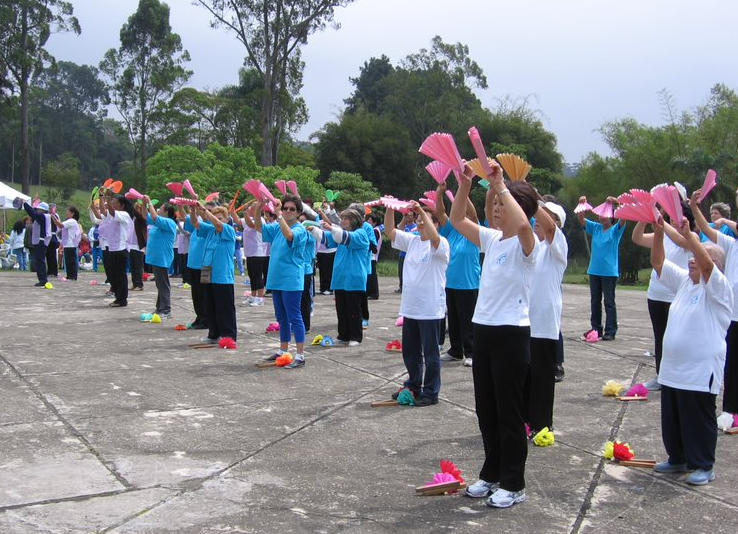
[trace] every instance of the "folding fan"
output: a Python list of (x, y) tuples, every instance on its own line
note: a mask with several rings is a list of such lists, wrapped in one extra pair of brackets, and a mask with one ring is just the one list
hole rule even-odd
[(614, 217), (622, 219), (653, 224), (659, 219), (659, 214), (654, 203), (635, 203), (633, 204), (625, 204), (615, 210)]
[(592, 207), (592, 212), (600, 216), (607, 218), (614, 218), (614, 211), (613, 204), (607, 201), (603, 203), (593, 208)]
[(263, 200), (263, 194), (260, 187), (261, 183), (260, 181), (252, 179), (247, 182), (243, 184), (243, 189), (253, 196), (258, 200)]
[(287, 190), (286, 181), (284, 180), (277, 180), (274, 185), (275, 185), (282, 195), (286, 195), (287, 194)]
[(206, 196), (205, 201), (208, 202), (212, 202), (218, 200), (219, 200), (219, 192), (214, 192)]
[(577, 214), (583, 212), (590, 211), (594, 208), (587, 202), (582, 202), (578, 204), (574, 210), (574, 213)]
[(263, 183), (259, 182), (259, 188), (262, 194), (265, 199), (270, 201), (273, 203), (277, 203), (276, 199), (268, 189)]
[(126, 198), (130, 200), (138, 200), (143, 199), (144, 195), (139, 192), (135, 189), (134, 188), (130, 188), (128, 192), (125, 195)]
[(195, 206), (199, 204), (199, 202), (197, 199), (182, 197), (176, 197), (169, 200), (170, 204), (180, 205)]
[(676, 181), (675, 180), (674, 185), (677, 189), (683, 201), (687, 201), (688, 199), (687, 191), (685, 187), (680, 183)]
[(433, 200), (426, 198), (423, 198), (419, 199), (419, 202), (430, 208), (431, 210), (435, 211), (436, 209), (436, 202)]
[(476, 127), (472, 127), (467, 131), (478, 159), (485, 174), (485, 176), (480, 176), (482, 179), (488, 175), (492, 174), (492, 169), (488, 162), (488, 158), (486, 153), (479, 133)]
[(190, 194), (192, 198), (196, 199), (199, 197), (198, 196), (195, 192), (189, 180), (190, 179), (185, 179), (182, 184), (185, 190)]
[(166, 187), (177, 197), (182, 197), (183, 195), (183, 184), (178, 182), (171, 182), (166, 184)]
[(714, 170), (710, 169), (708, 171), (703, 184), (701, 190), (700, 194), (698, 198), (698, 203), (701, 203), (707, 196), (717, 184), (717, 175)]
[(654, 201), (653, 197), (651, 193), (640, 189), (630, 189), (630, 195), (635, 198), (636, 201), (642, 203), (649, 203)]
[(653, 197), (669, 216), (672, 224), (681, 228), (683, 213), (680, 195), (676, 187), (671, 185), (663, 184), (656, 187), (652, 190)]
[(504, 153), (496, 155), (496, 158), (507, 174), (511, 181), (524, 181), (532, 168), (532, 166), (515, 154)]
[(382, 199), (372, 201), (364, 202), (364, 205), (367, 207), (374, 207), (379, 206), (383, 204)]
[(451, 171), (450, 167), (444, 164), (439, 161), (433, 161), (424, 168), (429, 172), (436, 182), (440, 184), (445, 182), (448, 176)]
[(485, 165), (480, 159), (476, 158), (467, 162), (467, 163), (474, 173), (478, 177), (485, 180), (485, 182), (489, 183), (486, 178), (491, 171), (490, 163), (493, 161), (491, 158), (487, 158), (487, 162), (486, 167), (489, 167), (490, 169), (489, 173), (485, 169)]
[(637, 203), (638, 201), (635, 197), (628, 192), (625, 192), (618, 196), (617, 199), (618, 203), (622, 205), (626, 204), (630, 204)]
[(297, 183), (293, 180), (291, 180), (286, 182), (287, 187), (293, 194), (297, 196), (299, 195)]
[(450, 190), (446, 190), (445, 194), (453, 204), (455, 198), (453, 192)]
[(412, 209), (412, 203), (408, 201), (399, 200), (391, 196), (382, 196), (381, 199), (382, 203), (386, 208), (401, 212), (402, 213), (409, 213)]
[(445, 133), (432, 133), (423, 143), (418, 151), (438, 161), (459, 172), (463, 172), (464, 164), (452, 135)]

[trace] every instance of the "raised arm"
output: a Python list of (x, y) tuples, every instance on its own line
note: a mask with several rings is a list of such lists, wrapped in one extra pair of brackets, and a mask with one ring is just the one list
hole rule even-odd
[[(577, 218), (579, 223), (582, 228), (586, 228), (586, 223), (585, 212), (583, 211), (578, 213), (577, 214)], [(579, 201), (580, 204), (587, 202), (587, 197), (585, 196), (580, 196)]]
[(700, 208), (698, 200), (701, 189), (697, 189), (690, 198), (689, 204), (692, 209), (696, 224), (699, 228), (713, 243), (717, 243), (718, 237), (717, 238), (718, 231), (714, 228), (710, 227), (709, 223), (704, 216)]
[(282, 205), (280, 200), (278, 198), (275, 203), (274, 211), (276, 215), (279, 226), (282, 233), (287, 241), (292, 242), (294, 238), (293, 232), (282, 216), (281, 209)]
[(665, 253), (663, 241), (664, 237), (664, 221), (660, 216), (658, 222), (653, 225), (654, 232), (651, 247), (651, 265), (660, 278), (665, 258)]
[(464, 170), (463, 178), (459, 179), (459, 187), (451, 208), (450, 217), (452, 224), (457, 231), (477, 246), (481, 246), (479, 226), (466, 218), (466, 214), (467, 202), (472, 183), (473, 173), (467, 164)]
[(440, 244), (440, 236), (430, 216), (424, 211), (418, 203), (414, 203), (413, 209), (418, 216), (422, 218), (425, 233), (434, 249), (437, 249)]
[(736, 233), (736, 229), (738, 225), (735, 221), (725, 218), (720, 218), (714, 222), (715, 228), (719, 230), (723, 226), (728, 226), (735, 235)]
[(551, 244), (555, 236), (557, 227), (555, 222), (543, 205), (543, 201), (539, 201), (539, 207), (535, 214), (536, 222), (542, 227), (546, 241)]
[(646, 223), (642, 222), (638, 222), (633, 229), (632, 236), (632, 240), (635, 244), (645, 248), (651, 248), (653, 243), (654, 235), (653, 233), (648, 234), (644, 234)]
[(215, 232), (220, 233), (223, 231), (224, 223), (201, 205), (197, 204), (197, 209), (204, 220), (206, 220), (214, 226)]
[(434, 214), (440, 225), (442, 227), (446, 225), (448, 221), (448, 217), (445, 208), (445, 204), (443, 198), (447, 189), (446, 183), (444, 182), (439, 184), (436, 190), (436, 203), (435, 207)]
[(686, 243), (685, 249), (691, 252), (700, 269), (701, 275), (705, 282), (708, 282), (713, 271), (714, 267), (714, 263), (707, 250), (701, 243), (699, 237), (689, 229), (689, 225), (685, 217), (680, 231), (680, 232)]
[(143, 199), (144, 201), (150, 217), (151, 217), (152, 221), (156, 221), (158, 217), (158, 214), (155, 209), (150, 199), (147, 195), (144, 195)]
[(392, 208), (387, 208), (385, 213), (384, 228), (384, 232), (387, 237), (392, 243), (395, 239), (396, 228), (395, 223), (395, 212)]

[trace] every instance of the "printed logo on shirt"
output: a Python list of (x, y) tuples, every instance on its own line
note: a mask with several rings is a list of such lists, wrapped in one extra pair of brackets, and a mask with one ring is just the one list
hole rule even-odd
[(425, 252), (421, 258), (420, 261), (420, 263), (428, 263), (430, 258), (430, 254), (429, 252)]
[(698, 295), (694, 295), (690, 300), (690, 303), (694, 305), (695, 304), (697, 304), (699, 300), (699, 296)]
[(497, 258), (496, 262), (497, 266), (503, 266), (506, 262), (508, 255), (507, 253), (503, 253)]

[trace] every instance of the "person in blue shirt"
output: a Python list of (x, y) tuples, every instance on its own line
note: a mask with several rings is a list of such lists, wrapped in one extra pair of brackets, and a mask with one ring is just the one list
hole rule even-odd
[(377, 250), (377, 236), (374, 230), (374, 226), (366, 220), (367, 213), (366, 208), (362, 203), (352, 203), (347, 207), (356, 211), (362, 219), (362, 223), (361, 227), (366, 234), (369, 241), (369, 247), (366, 253), (366, 263), (365, 268), (367, 275), (364, 294), (363, 294), (361, 303), (362, 315), (362, 328), (368, 328), (369, 326), (368, 290), (371, 272), (372, 272), (372, 256)]
[(227, 208), (218, 206), (208, 210), (198, 204), (195, 210), (202, 220), (195, 218), (191, 219), (199, 238), (204, 239), (201, 274), (201, 281), (204, 288), (205, 306), (208, 328), (208, 335), (203, 342), (214, 344), (221, 342), (222, 347), (236, 349), (237, 327), (234, 286), (234, 270), (235, 232), (231, 224)]
[(331, 284), (331, 288), (335, 296), (338, 330), (337, 340), (352, 347), (359, 345), (363, 339), (362, 316), (362, 300), (366, 292), (367, 269), (366, 261), (369, 248), (369, 238), (363, 227), (363, 215), (353, 209), (347, 209), (340, 213), (340, 226), (323, 220), (323, 228), (311, 227), (311, 231), (327, 246), (337, 248)]
[(153, 268), (154, 277), (157, 290), (156, 309), (154, 313), (159, 314), (162, 319), (171, 318), (171, 289), (168, 271), (174, 257), (174, 242), (177, 232), (177, 226), (175, 220), (175, 209), (170, 203), (163, 203), (157, 212), (148, 195), (144, 195), (143, 200), (148, 213), (147, 222), (150, 226), (146, 249), (145, 262)]
[(271, 243), (271, 253), (266, 288), (271, 291), (275, 312), (280, 328), (280, 348), (276, 353), (263, 360), (274, 361), (288, 350), (293, 331), (296, 347), (294, 361), (285, 367), (291, 369), (303, 367), (305, 363), (304, 349), (305, 339), (305, 325), (302, 318), (301, 305), (304, 283), (304, 267), (303, 250), (307, 242), (307, 232), (297, 219), (302, 212), (302, 202), (299, 196), (286, 193), (281, 200), (277, 200), (274, 206), (275, 222), (262, 224), (263, 201), (257, 202), (254, 223), (255, 230), (261, 233), (263, 242)]
[[(192, 329), (208, 329), (208, 325), (205, 304), (205, 293), (204, 288), (201, 282), (201, 273), (205, 241), (197, 234), (194, 222), (198, 217), (193, 207), (190, 213), (186, 214), (186, 207), (180, 206), (180, 215), (185, 218), (183, 230), (190, 233), (190, 243), (187, 261), (187, 267), (190, 273), (191, 296), (195, 313), (195, 320), (187, 326)], [(209, 210), (214, 209), (217, 205), (213, 202), (207, 202), (204, 207)]]
[[(579, 212), (578, 217), (579, 223), (592, 238), (590, 263), (587, 272), (590, 282), (591, 304), (591, 329), (582, 335), (583, 340), (593, 329), (603, 341), (610, 341), (615, 339), (618, 327), (615, 297), (615, 291), (619, 273), (619, 246), (625, 230), (626, 221), (614, 219), (599, 217), (599, 223), (588, 220), (584, 216), (584, 212)], [(602, 316), (602, 303), (603, 295), (606, 319), (603, 333)], [(609, 196), (606, 201), (617, 206), (617, 199)], [(579, 202), (587, 202), (586, 196), (581, 196)]]
[[(719, 232), (733, 238), (737, 237), (734, 231), (735, 227), (735, 223), (730, 221), (731, 209), (729, 205), (723, 202), (715, 202), (710, 207), (710, 214), (711, 222), (708, 227), (716, 229)], [(707, 242), (711, 240), (702, 232), (700, 232), (700, 238), (701, 242)]]
[[(314, 284), (314, 268), (315, 264), (317, 243), (315, 237), (309, 232), (306, 233), (307, 239), (303, 251), (304, 284), (301, 302), (301, 313), (306, 333), (310, 332), (311, 326), (311, 315), (313, 308)], [(303, 212), (298, 219), (301, 223), (310, 219), (307, 214)]]

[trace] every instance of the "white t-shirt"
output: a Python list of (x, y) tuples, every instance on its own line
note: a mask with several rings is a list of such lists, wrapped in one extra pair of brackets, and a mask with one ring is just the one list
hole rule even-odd
[[(738, 240), (717, 231), (718, 240), (716, 244), (724, 250), (726, 254), (725, 275), (729, 281), (734, 294), (738, 293)], [(731, 321), (738, 321), (738, 302), (734, 302), (731, 317)]]
[(537, 255), (538, 244), (536, 239), (535, 247), (526, 258), (518, 237), (514, 236), (503, 240), (501, 231), (479, 226), (480, 248), (485, 254), (477, 302), (472, 322), (483, 325), (496, 326), (508, 325), (515, 326), (530, 326), (529, 313), (529, 302)]
[(730, 322), (731, 310), (733, 306), (733, 292), (727, 279), (715, 266), (707, 283), (702, 279), (695, 285), (689, 277), (688, 270), (683, 269), (666, 260), (663, 265), (660, 279), (663, 284), (675, 291), (676, 295), (670, 307), (667, 325), (663, 340), (663, 355), (658, 380), (660, 384), (680, 389), (718, 394), (722, 385), (726, 346), (725, 338)]
[(106, 236), (108, 240), (108, 248), (110, 252), (122, 251), (128, 249), (128, 243), (133, 231), (133, 222), (130, 216), (127, 212), (119, 210), (115, 210), (113, 215), (107, 215), (106, 220), (109, 226), (107, 230)]
[[(668, 288), (659, 280), (655, 270), (652, 271), (647, 294), (647, 299), (657, 301), (671, 303), (675, 297), (675, 292)], [(665, 236), (664, 243), (665, 258), (681, 268), (688, 269), (688, 263), (691, 253), (677, 245), (667, 236)]]
[(551, 243), (545, 240), (539, 242), (534, 276), (532, 284), (529, 314), (531, 327), (531, 337), (558, 340), (561, 324), (563, 302), (561, 285), (564, 272), (567, 266), (568, 245), (565, 236), (558, 227)]
[(392, 244), (393, 248), (406, 252), (403, 270), (403, 289), (401, 301), (400, 316), (418, 320), (439, 319), (445, 318), (445, 299), (446, 271), (450, 257), (450, 247), (447, 240), (441, 236), (439, 246), (435, 250), (429, 241), (422, 241), (420, 236), (396, 229), (394, 240)]
[(64, 248), (75, 248), (78, 246), (82, 233), (78, 223), (74, 218), (69, 218), (62, 222), (62, 229), (61, 246)]

